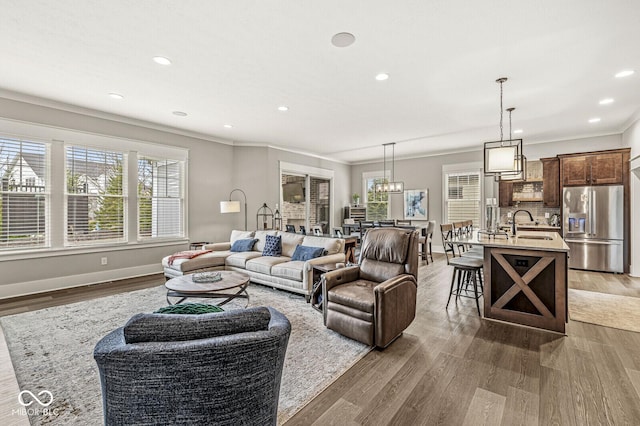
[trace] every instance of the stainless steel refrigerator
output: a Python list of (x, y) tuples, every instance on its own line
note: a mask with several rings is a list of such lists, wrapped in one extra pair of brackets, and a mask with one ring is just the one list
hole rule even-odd
[(569, 268), (623, 273), (623, 241), (624, 237), (623, 220), (623, 185), (607, 186), (565, 187), (563, 191), (563, 237), (570, 248), (569, 259)]

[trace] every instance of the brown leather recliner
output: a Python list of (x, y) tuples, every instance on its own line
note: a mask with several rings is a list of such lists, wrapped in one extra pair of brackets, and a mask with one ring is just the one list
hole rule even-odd
[(323, 278), (324, 322), (327, 327), (341, 334), (369, 345), (384, 348), (396, 339), (411, 323), (415, 317), (416, 308), (419, 232), (410, 230), (395, 228), (373, 228), (365, 234), (358, 266), (343, 268), (326, 273)]

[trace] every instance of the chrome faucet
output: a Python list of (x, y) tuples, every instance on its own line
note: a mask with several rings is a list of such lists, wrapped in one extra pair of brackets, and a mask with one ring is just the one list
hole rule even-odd
[(520, 210), (515, 211), (512, 216), (512, 235), (516, 236), (516, 217), (517, 213), (522, 212), (526, 212), (529, 216), (531, 221), (534, 222), (534, 219), (531, 213), (527, 210), (523, 209), (518, 209)]

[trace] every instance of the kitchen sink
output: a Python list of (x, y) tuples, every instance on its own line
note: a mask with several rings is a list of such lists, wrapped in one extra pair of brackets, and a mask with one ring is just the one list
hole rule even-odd
[(551, 240), (554, 238), (544, 235), (517, 235), (517, 238), (519, 239), (523, 239), (542, 240)]

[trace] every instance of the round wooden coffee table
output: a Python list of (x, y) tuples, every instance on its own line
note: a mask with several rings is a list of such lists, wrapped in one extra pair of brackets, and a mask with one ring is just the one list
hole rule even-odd
[[(245, 274), (233, 271), (219, 271), (223, 280), (215, 282), (207, 283), (199, 283), (193, 282), (191, 274), (173, 278), (164, 283), (167, 290), (167, 302), (171, 305), (180, 303), (189, 298), (224, 299), (214, 305), (221, 306), (236, 298), (243, 298), (247, 300), (246, 307), (249, 302), (249, 295), (246, 290), (251, 278)], [(180, 299), (174, 303), (171, 302), (170, 297)]]

